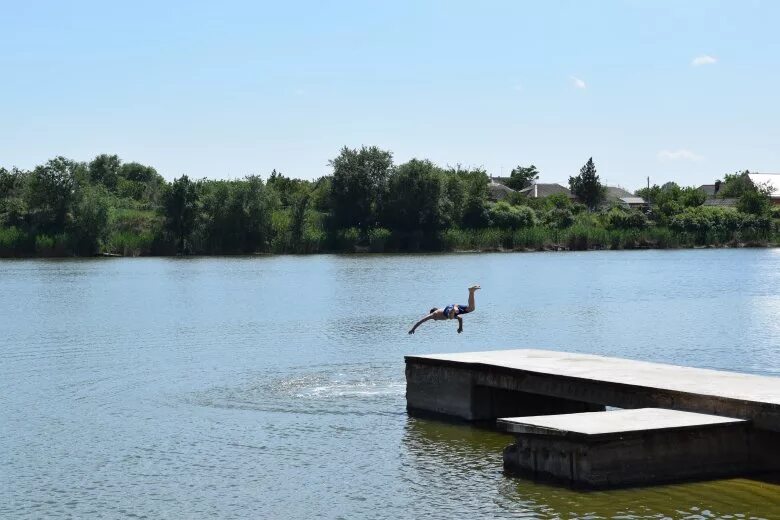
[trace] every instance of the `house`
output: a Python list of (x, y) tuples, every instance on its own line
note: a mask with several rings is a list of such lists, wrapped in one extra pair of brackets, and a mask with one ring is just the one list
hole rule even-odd
[[(741, 175), (747, 178), (751, 184), (757, 187), (766, 186), (770, 189), (769, 197), (773, 205), (780, 205), (780, 174), (774, 173), (754, 173), (746, 172)], [(717, 181), (713, 184), (709, 184), (701, 185), (698, 189), (706, 194), (708, 199), (713, 199), (720, 195), (723, 184), (721, 181)], [(709, 204), (704, 204), (713, 206), (717, 205), (721, 206), (729, 204), (717, 204), (713, 203)]]
[(512, 193), (516, 193), (516, 191), (503, 184), (491, 179), (488, 185), (488, 199), (495, 202), (499, 201), (504, 200), (509, 197)]
[(633, 194), (622, 188), (607, 186), (606, 201), (611, 204), (616, 203), (627, 208), (645, 208), (648, 204), (644, 199)]
[(519, 193), (531, 198), (544, 198), (552, 195), (563, 194), (571, 199), (575, 198), (568, 188), (556, 183), (535, 183), (519, 191)]

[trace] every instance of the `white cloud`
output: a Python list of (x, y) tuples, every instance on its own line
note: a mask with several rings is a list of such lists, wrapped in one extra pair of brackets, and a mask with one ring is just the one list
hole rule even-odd
[(585, 89), (586, 88), (586, 84), (583, 80), (573, 76), (571, 78), (573, 84), (575, 88), (581, 89)]
[(663, 150), (658, 153), (658, 158), (662, 160), (669, 160), (674, 161), (678, 160), (695, 161), (699, 161), (703, 159), (703, 157), (689, 150), (685, 149), (679, 149), (674, 151), (670, 150)]
[(716, 58), (709, 55), (702, 55), (694, 58), (691, 63), (692, 66), (698, 66), (714, 64), (718, 61)]

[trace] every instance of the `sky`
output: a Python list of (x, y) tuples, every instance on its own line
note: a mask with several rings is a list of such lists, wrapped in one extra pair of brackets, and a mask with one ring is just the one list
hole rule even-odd
[(275, 1), (61, 2), (0, 0), (0, 166), (30, 168), (58, 155), (86, 161), (103, 152), (154, 166), (164, 177), (235, 178), (277, 170), (294, 177), (313, 179), (332, 172), (328, 162), (345, 146), (375, 145), (393, 152), (395, 163), (424, 157), (442, 166), (484, 167), (492, 175), (508, 175), (513, 166), (535, 164), (541, 172), (540, 182), (566, 182), (592, 156), (602, 181), (630, 189), (673, 180), (684, 186), (708, 183), (737, 170), (780, 172), (780, 2), (763, 1), (405, 1)]

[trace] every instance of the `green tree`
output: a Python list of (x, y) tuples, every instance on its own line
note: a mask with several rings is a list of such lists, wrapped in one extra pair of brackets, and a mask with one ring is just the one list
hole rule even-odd
[(332, 207), (336, 225), (342, 228), (358, 227), (364, 235), (368, 229), (375, 226), (381, 211), (381, 195), (385, 190), (386, 183), (393, 165), (391, 152), (374, 147), (364, 147), (358, 150), (344, 147), (336, 158), (329, 162), (334, 171), (332, 182)]
[(461, 217), (461, 225), (467, 228), (480, 228), (489, 225), (490, 220), (487, 201), (488, 193), (489, 177), (484, 169), (478, 168), (471, 170), (463, 170), (461, 174), (464, 182), (464, 193)]
[(100, 187), (87, 187), (78, 191), (73, 210), (73, 218), (66, 228), (72, 244), (73, 252), (78, 255), (92, 255), (98, 252), (101, 244), (106, 239), (109, 220), (110, 204), (108, 194)]
[(326, 213), (331, 211), (332, 191), (332, 176), (325, 176), (314, 181), (311, 191), (311, 207), (316, 211)]
[(191, 252), (191, 238), (194, 230), (199, 194), (198, 185), (190, 180), (188, 176), (184, 175), (178, 179), (176, 179), (165, 193), (163, 201), (163, 208), (166, 221), (166, 228), (172, 234), (177, 252), (184, 254)]
[(22, 226), (26, 223), (26, 219), (28, 215), (27, 205), (25, 201), (25, 184), (29, 178), (28, 172), (13, 168), (9, 171), (4, 168), (0, 168), (0, 227)]
[(239, 207), (246, 217), (244, 221), (246, 233), (243, 245), (244, 252), (251, 252), (265, 250), (271, 234), (271, 214), (279, 205), (279, 201), (273, 191), (268, 189), (259, 176), (247, 176), (242, 186), (239, 200), (236, 204), (236, 211)]
[(568, 178), (571, 191), (575, 195), (591, 210), (595, 209), (606, 199), (606, 188), (600, 183), (592, 157), (587, 162), (581, 169), (577, 176)]
[(200, 182), (197, 201), (197, 219), (192, 244), (194, 252), (223, 253), (249, 253), (266, 250), (267, 243), (270, 233), (271, 213), (277, 202), (275, 192), (267, 187), (259, 176), (250, 176), (241, 181), (212, 180)]
[(751, 173), (747, 170), (746, 170), (732, 174), (726, 174), (717, 195), (721, 198), (739, 198), (747, 191), (749, 191), (755, 188), (748, 174)]
[(120, 197), (132, 199), (139, 202), (144, 203), (151, 208), (157, 207), (160, 203), (163, 191), (166, 183), (162, 176), (152, 166), (146, 166), (136, 162), (122, 164), (118, 171), (118, 179), (116, 192)]
[(515, 190), (521, 190), (529, 186), (539, 178), (539, 172), (533, 163), (532, 165), (525, 167), (519, 165), (511, 171), (507, 186)]
[(749, 214), (760, 216), (769, 214), (771, 209), (771, 203), (766, 189), (758, 189), (754, 188), (745, 190), (739, 198), (737, 205), (738, 211)]
[(431, 232), (439, 230), (442, 225), (442, 208), (441, 204), (442, 186), (442, 179), (439, 169), (428, 160), (413, 159), (408, 162), (398, 166), (389, 177), (388, 186), (384, 202), (382, 224), (392, 229), (407, 232), (418, 230), (425, 232)]
[(308, 194), (311, 190), (311, 183), (307, 181), (298, 179), (293, 179), (285, 176), (274, 169), (271, 174), (267, 182), (267, 187), (274, 189), (279, 196), (280, 202), (283, 207), (291, 207), (296, 205), (304, 194)]
[(697, 188), (689, 186), (681, 189), (679, 197), (679, 200), (684, 207), (694, 207), (701, 206), (706, 200), (706, 194)]
[(105, 186), (108, 190), (115, 191), (119, 178), (119, 172), (122, 165), (121, 161), (117, 155), (100, 154), (89, 163), (88, 167), (90, 182), (94, 184), (99, 184)]
[(290, 233), (291, 245), (295, 251), (299, 251), (303, 243), (306, 223), (307, 211), (310, 203), (311, 197), (309, 192), (299, 192), (296, 196), (296, 200), (292, 200), (290, 228)]
[(661, 187), (656, 184), (649, 188), (642, 188), (635, 191), (635, 195), (642, 198), (646, 201), (650, 203), (654, 203), (661, 191)]
[(72, 203), (76, 184), (76, 175), (79, 164), (63, 157), (58, 157), (48, 161), (43, 165), (36, 167), (31, 174), (28, 186), (26, 201), (33, 225), (41, 232), (49, 234), (57, 234), (63, 232)]

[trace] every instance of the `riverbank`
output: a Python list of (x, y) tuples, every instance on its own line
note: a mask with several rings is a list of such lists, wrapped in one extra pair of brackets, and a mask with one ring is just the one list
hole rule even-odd
[(303, 256), (329, 254), (348, 254), (361, 255), (365, 254), (466, 253), (523, 253), (546, 252), (656, 250), (774, 248), (780, 247), (779, 238), (742, 240), (735, 238), (727, 241), (701, 242), (689, 237), (678, 237), (669, 241), (650, 240), (643, 238), (637, 240), (627, 241), (617, 237), (603, 241), (585, 234), (579, 235), (575, 234), (567, 236), (565, 240), (542, 240), (535, 243), (521, 242), (516, 243), (500, 238), (496, 239), (493, 234), (486, 234), (491, 238), (484, 240), (485, 235), (475, 233), (471, 240), (467, 240), (439, 249), (416, 248), (407, 250), (385, 247), (356, 245), (351, 248), (329, 250), (325, 249), (305, 252), (261, 252), (228, 254), (224, 253), (205, 254), (199, 253), (189, 255), (144, 253), (132, 250), (121, 253), (105, 251), (90, 255), (58, 254), (54, 252), (43, 254), (11, 254), (0, 250), (0, 258), (34, 259), (43, 258), (86, 258), (93, 257), (116, 258), (154, 257), (159, 258), (169, 258), (185, 256), (222, 257), (251, 255), (256, 256)]

